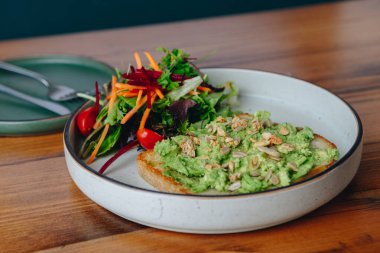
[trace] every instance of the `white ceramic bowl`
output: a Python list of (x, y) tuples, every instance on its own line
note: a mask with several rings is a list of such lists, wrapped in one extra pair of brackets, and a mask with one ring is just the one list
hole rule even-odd
[(308, 180), (286, 187), (258, 193), (227, 196), (182, 195), (158, 192), (139, 177), (136, 168), (136, 149), (119, 158), (102, 176), (96, 172), (107, 158), (99, 159), (89, 167), (77, 157), (78, 143), (78, 133), (75, 126), (75, 119), (78, 112), (74, 113), (67, 123), (64, 132), (64, 147), (67, 166), (72, 178), (83, 193), (101, 206), (116, 214), (129, 220), (149, 226), (174, 231), (197, 233), (227, 233), (247, 231), (268, 227), (289, 221), (301, 216), (321, 206), (333, 198), (345, 188), (353, 178), (359, 166), (362, 150), (362, 126), (357, 113), (346, 103), (331, 93), (307, 82), (278, 74), (248, 70), (224, 69), (205, 69), (204, 72), (208, 74), (212, 84), (233, 81), (240, 90), (240, 109), (247, 112), (265, 109), (272, 112), (272, 119), (276, 122), (289, 122), (298, 126), (308, 126), (337, 145), (342, 157), (332, 167)]

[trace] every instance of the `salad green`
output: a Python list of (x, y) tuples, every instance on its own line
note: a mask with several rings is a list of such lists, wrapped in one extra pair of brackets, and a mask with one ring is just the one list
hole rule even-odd
[[(216, 118), (223, 102), (223, 114), (229, 114), (228, 104), (232, 101), (232, 97), (237, 95), (237, 91), (231, 83), (212, 85), (208, 82), (208, 78), (196, 66), (193, 58), (187, 53), (181, 49), (174, 49), (158, 48), (164, 55), (157, 64), (148, 52), (144, 52), (150, 63), (149, 67), (142, 66), (140, 56), (135, 52), (137, 67), (130, 66), (127, 72), (123, 73), (118, 70), (117, 75), (107, 86), (107, 90), (104, 101), (104, 105), (100, 106), (97, 98), (97, 114), (93, 121), (86, 119), (86, 131), (82, 131), (86, 137), (80, 150), (80, 155), (83, 159), (87, 159), (90, 164), (96, 157), (103, 156), (120, 149), (129, 143), (138, 141), (145, 149), (154, 147), (150, 140), (158, 140), (185, 132), (192, 123), (207, 124)], [(80, 130), (82, 125), (79, 121), (78, 126)]]

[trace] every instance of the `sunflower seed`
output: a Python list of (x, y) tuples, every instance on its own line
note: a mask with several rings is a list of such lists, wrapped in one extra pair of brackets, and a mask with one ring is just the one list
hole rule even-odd
[(262, 136), (265, 140), (268, 140), (272, 137), (272, 133), (268, 132), (264, 132), (263, 131)]
[(241, 186), (241, 185), (240, 181), (236, 181), (238, 182), (235, 182), (228, 187), (229, 192), (230, 191), (234, 191), (240, 188)]
[(182, 151), (182, 153), (190, 157), (195, 157), (195, 151), (193, 142), (189, 139), (187, 139), (183, 141), (180, 145), (180, 147)]
[(208, 135), (206, 136), (205, 137), (206, 141), (215, 140), (217, 140), (217, 137), (212, 135)]
[(228, 169), (231, 171), (233, 171), (235, 166), (233, 162), (231, 161), (229, 161), (228, 164)]
[(235, 137), (233, 143), (235, 147), (239, 145), (241, 141), (241, 140), (238, 136), (236, 139)]
[(221, 165), (217, 164), (211, 164), (211, 165), (213, 169), (216, 168), (221, 168)]
[(240, 131), (246, 128), (247, 128), (248, 124), (247, 120), (239, 118), (238, 116), (235, 116), (232, 120), (231, 128), (235, 131)]
[(233, 131), (238, 132), (245, 129), (247, 127), (239, 126), (235, 128), (234, 127)]
[(276, 161), (280, 161), (281, 159), (282, 158), (271, 156), (269, 156), (269, 159)]
[(271, 178), (272, 174), (272, 170), (270, 169), (269, 169), (265, 177), (264, 176), (264, 181), (267, 181)]
[(200, 142), (199, 138), (195, 137), (196, 136), (192, 136), (190, 137), (194, 144), (199, 145), (200, 143)]
[(247, 156), (248, 155), (244, 152), (240, 151), (236, 151), (232, 153), (232, 157), (237, 158), (242, 158)]
[(279, 131), (280, 134), (285, 136), (289, 134), (289, 130), (287, 128), (283, 127), (281, 127)]
[(231, 182), (235, 182), (236, 181), (241, 177), (241, 173), (234, 173), (230, 175), (229, 178)]
[(271, 143), (267, 140), (261, 140), (263, 141), (258, 141), (254, 143), (254, 147), (264, 147), (269, 145)]
[(225, 140), (226, 143), (233, 142), (234, 140), (234, 139), (230, 137), (226, 137)]
[(292, 162), (288, 162), (287, 165), (291, 170), (292, 168), (292, 170), (297, 172), (298, 170), (298, 165), (297, 167), (296, 163)]
[(230, 152), (231, 148), (226, 146), (223, 146), (221, 149), (221, 154), (224, 155), (228, 154)]
[(279, 158), (280, 157), (280, 153), (276, 150), (266, 147), (260, 146), (257, 147), (258, 150), (267, 154), (273, 157)]
[(214, 124), (210, 124), (206, 126), (207, 129), (209, 133), (214, 134), (216, 131), (217, 130), (215, 125)]
[(222, 123), (226, 122), (226, 119), (221, 116), (219, 116), (216, 118), (216, 122)]
[(253, 167), (253, 169), (257, 169), (259, 166), (260, 165), (259, 160), (257, 156), (255, 156), (251, 161), (251, 163)]
[(276, 136), (277, 135), (272, 135), (269, 139), (269, 141), (273, 144), (278, 145), (282, 143), (282, 139)]
[(273, 174), (271, 178), (271, 183), (274, 185), (280, 184), (278, 183), (280, 182), (278, 176), (274, 174)]
[(257, 120), (253, 120), (252, 123), (252, 129), (254, 135), (256, 133), (260, 130), (261, 126), (261, 125), (259, 121)]
[(217, 135), (222, 137), (226, 136), (226, 132), (220, 127), (217, 127)]
[(294, 148), (291, 144), (285, 143), (284, 143), (280, 145), (279, 148), (280, 149), (286, 153), (294, 150)]

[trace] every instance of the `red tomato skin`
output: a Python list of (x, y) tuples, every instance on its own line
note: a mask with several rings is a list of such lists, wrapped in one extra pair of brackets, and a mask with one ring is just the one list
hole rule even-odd
[(95, 124), (97, 115), (98, 115), (98, 111), (96, 107), (89, 107), (78, 113), (77, 120), (76, 119), (77, 126), (79, 130), (83, 136), (87, 136), (91, 133), (93, 129), (93, 125)]
[(162, 136), (155, 132), (151, 130), (145, 128), (143, 129), (139, 129), (137, 132), (137, 138), (141, 146), (147, 150), (153, 150), (156, 143), (163, 140), (164, 139), (163, 136)]

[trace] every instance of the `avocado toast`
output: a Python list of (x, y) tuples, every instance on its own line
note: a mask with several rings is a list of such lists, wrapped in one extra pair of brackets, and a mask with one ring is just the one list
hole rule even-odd
[(319, 173), (333, 164), (339, 158), (339, 153), (335, 145), (321, 136), (316, 134), (309, 127), (297, 128), (288, 123), (275, 124), (270, 121), (270, 113), (265, 111), (259, 111), (254, 114), (241, 114), (230, 117), (218, 117), (204, 127), (190, 128), (186, 135), (179, 135), (162, 141), (156, 144), (154, 151), (144, 151), (138, 157), (139, 173), (143, 179), (159, 190), (167, 192), (190, 194), (197, 194), (212, 190), (226, 194), (237, 193), (252, 193), (285, 186)]

